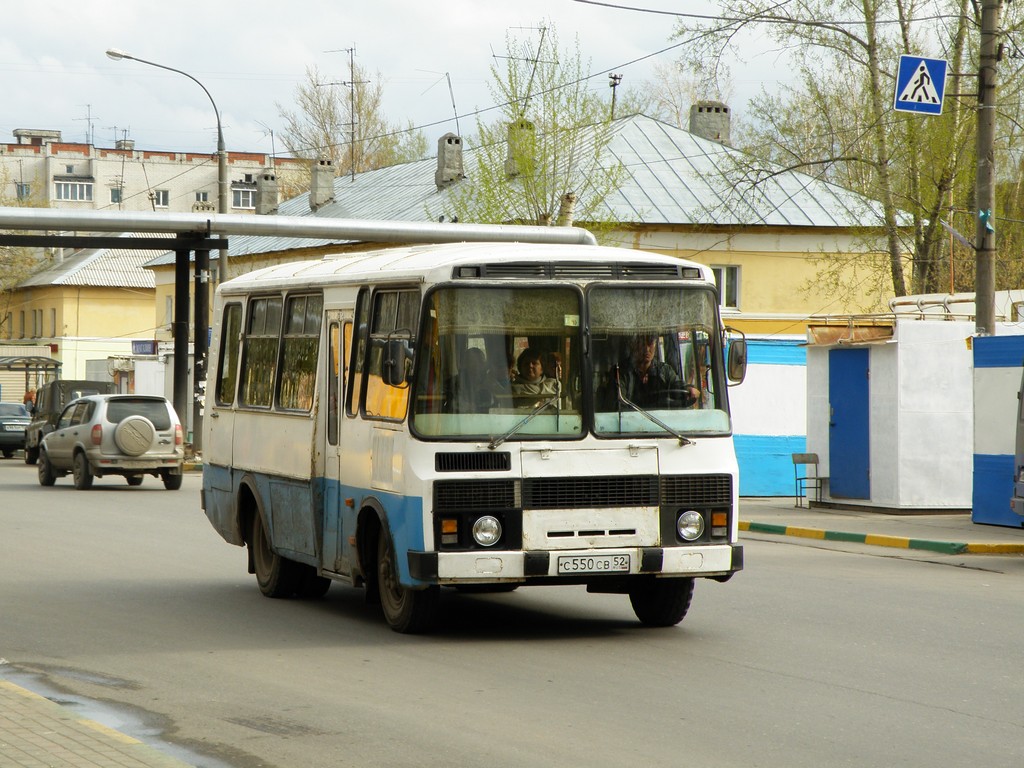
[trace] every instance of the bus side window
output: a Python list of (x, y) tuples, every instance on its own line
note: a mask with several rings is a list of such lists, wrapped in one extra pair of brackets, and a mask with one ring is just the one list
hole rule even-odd
[(331, 322), (328, 329), (328, 339), (329, 349), (327, 369), (327, 393), (328, 397), (327, 422), (327, 435), (328, 443), (333, 446), (338, 445), (339, 423), (339, 401), (342, 352), (341, 347), (341, 330), (337, 322)]
[(363, 387), (363, 371), (366, 353), (367, 337), (369, 326), (369, 289), (362, 289), (358, 295), (354, 333), (350, 334), (350, 338), (354, 338), (354, 342), (350, 344), (351, 350), (351, 361), (348, 376), (349, 384), (346, 399), (346, 413), (352, 417), (358, 413), (360, 406), (361, 395)]
[(241, 328), (242, 308), (240, 304), (235, 303), (227, 305), (224, 309), (218, 364), (217, 368), (218, 376), (215, 400), (218, 405), (229, 406), (234, 403), (238, 371), (239, 339)]
[(240, 404), (268, 408), (272, 405), (279, 344), (282, 313), (282, 298), (277, 296), (255, 298), (250, 301), (247, 332), (244, 338), (241, 366), (241, 391), (239, 397)]
[[(419, 309), (419, 291), (401, 290), (388, 290), (375, 293), (366, 365), (367, 369), (365, 403), (365, 415), (372, 418), (401, 419), (405, 415), (409, 397), (408, 383), (413, 364), (414, 335)], [(394, 385), (385, 382), (384, 365), (392, 358), (388, 356), (389, 347), (401, 344), (405, 347), (405, 354), (396, 357), (401, 361), (403, 370)]]
[(322, 317), (322, 295), (301, 295), (288, 297), (284, 332), (282, 340), (281, 362), (278, 378), (280, 389), (278, 396), (279, 408), (309, 412), (312, 406), (317, 368)]

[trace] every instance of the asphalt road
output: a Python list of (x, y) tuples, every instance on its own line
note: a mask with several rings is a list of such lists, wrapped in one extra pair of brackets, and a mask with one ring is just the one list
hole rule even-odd
[(653, 631), (637, 624), (625, 597), (588, 595), (582, 588), (534, 588), (496, 596), (443, 595), (444, 628), (429, 638), (397, 635), (362, 601), (362, 592), (336, 584), (321, 602), (263, 599), (245, 568), (245, 552), (221, 541), (199, 510), (199, 475), (188, 476), (181, 491), (167, 492), (155, 478), (131, 489), (119, 478), (100, 479), (90, 492), (76, 492), (65, 479), (49, 490), (37, 486), (34, 469), (12, 459), (0, 464), (0, 677), (78, 705), (91, 716), (154, 744), (159, 739), (185, 748), (186, 759), (203, 766), (717, 766), (1014, 766), (1024, 765), (1024, 679), (1019, 666), (1024, 625), (1024, 564), (999, 558), (968, 569), (868, 548), (830, 549), (791, 539), (747, 538), (746, 570), (727, 584), (699, 581), (690, 614), (678, 628)]

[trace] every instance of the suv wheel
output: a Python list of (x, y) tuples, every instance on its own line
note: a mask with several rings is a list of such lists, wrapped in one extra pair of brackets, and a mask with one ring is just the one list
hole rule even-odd
[(179, 473), (175, 474), (170, 472), (165, 472), (162, 476), (163, 483), (166, 490), (177, 490), (181, 488), (183, 480), (183, 475)]
[(25, 463), (31, 465), (36, 463), (40, 455), (40, 449), (37, 447), (29, 447), (26, 445), (24, 452), (24, 459)]
[(38, 463), (37, 469), (39, 484), (45, 487), (54, 486), (56, 478), (47, 456), (45, 452), (39, 452)]
[(93, 481), (93, 476), (87, 459), (84, 453), (80, 452), (75, 455), (73, 463), (73, 471), (74, 485), (77, 490), (87, 490), (91, 488)]

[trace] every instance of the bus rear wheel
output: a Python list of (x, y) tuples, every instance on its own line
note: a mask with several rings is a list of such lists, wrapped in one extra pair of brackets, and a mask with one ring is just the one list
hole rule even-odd
[(685, 617), (691, 602), (694, 586), (694, 578), (671, 578), (661, 579), (649, 578), (629, 590), (630, 601), (637, 618), (645, 625), (659, 627), (668, 627), (676, 625)]
[(285, 558), (273, 551), (260, 514), (256, 513), (253, 517), (252, 531), (249, 542), (253, 566), (259, 587), (263, 595), (273, 598), (284, 598), (293, 595), (298, 585), (300, 575), (299, 564)]
[(402, 633), (413, 634), (425, 632), (432, 628), (435, 620), (440, 589), (436, 586), (431, 586), (424, 589), (410, 589), (400, 584), (396, 555), (390, 537), (386, 531), (381, 530), (378, 537), (377, 558), (377, 586), (380, 602), (386, 621), (393, 630)]

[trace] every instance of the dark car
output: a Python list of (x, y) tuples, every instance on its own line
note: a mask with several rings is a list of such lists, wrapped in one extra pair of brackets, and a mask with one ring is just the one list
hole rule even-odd
[(15, 451), (23, 447), (25, 439), (25, 434), (31, 418), (29, 412), (22, 404), (14, 403), (0, 403), (0, 450), (4, 458), (11, 458)]
[(47, 383), (40, 387), (36, 395), (35, 405), (30, 423), (24, 433), (25, 463), (35, 464), (39, 454), (39, 447), (45, 435), (53, 430), (59, 416), (67, 404), (80, 397), (96, 394), (114, 393), (114, 384), (110, 382), (87, 380), (58, 379)]
[(130, 486), (142, 484), (144, 474), (160, 477), (167, 490), (177, 490), (182, 485), (183, 434), (180, 422), (171, 404), (164, 397), (141, 395), (92, 395), (73, 401), (62, 412), (54, 429), (44, 437), (39, 449), (38, 476), (41, 486), (52, 486), (59, 477), (72, 473), (76, 490), (86, 490), (92, 486), (93, 478), (114, 475), (125, 477)]

